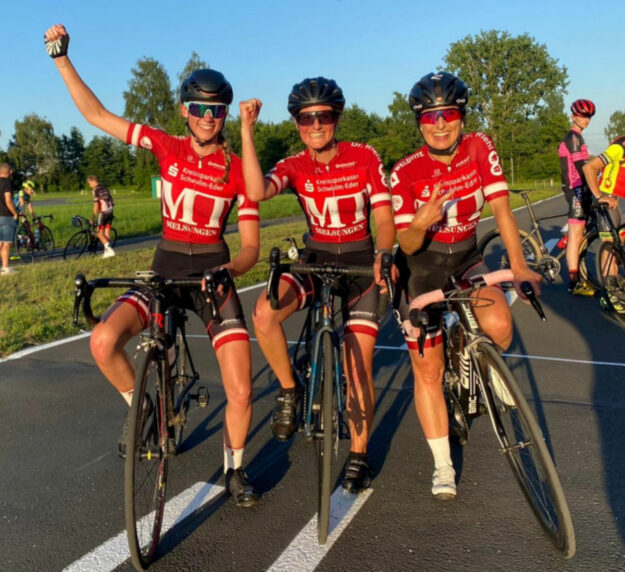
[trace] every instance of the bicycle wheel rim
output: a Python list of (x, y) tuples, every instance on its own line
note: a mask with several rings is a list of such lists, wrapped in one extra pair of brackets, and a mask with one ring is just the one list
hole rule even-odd
[(540, 429), (512, 374), (501, 357), (492, 345), (481, 343), (478, 349), (480, 356), (480, 369), (486, 392), (487, 404), (500, 444), (500, 452), (504, 453), (518, 484), (541, 526), (555, 546), (568, 558), (574, 555), (576, 546), (573, 525), (567, 502), (554, 465)]
[(79, 258), (84, 252), (87, 246), (87, 238), (84, 232), (80, 231), (72, 236), (69, 240), (64, 250), (63, 255), (64, 259), (71, 257)]
[(48, 227), (44, 227), (40, 230), (39, 243), (40, 247), (44, 252), (48, 257), (54, 252), (55, 246), (54, 239), (52, 233)]
[[(125, 465), (125, 512), (126, 528), (132, 561), (136, 568), (145, 569), (153, 561), (160, 535), (166, 496), (168, 461), (167, 456), (163, 454), (167, 441), (166, 407), (159, 388), (164, 387), (162, 365), (156, 348), (151, 348), (146, 353), (142, 364), (138, 371), (129, 418), (127, 450)], [(145, 407), (146, 395), (152, 402), (152, 407)]]
[(321, 385), (322, 407), (321, 423), (322, 435), (318, 442), (319, 482), (318, 507), (318, 524), (317, 528), (319, 544), (325, 544), (329, 531), (330, 503), (332, 487), (332, 464), (334, 436), (334, 349), (330, 332), (324, 332), (322, 340), (323, 361)]

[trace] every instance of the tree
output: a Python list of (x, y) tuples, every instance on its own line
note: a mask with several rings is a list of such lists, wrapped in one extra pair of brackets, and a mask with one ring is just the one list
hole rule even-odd
[(620, 111), (616, 111), (609, 117), (609, 122), (604, 132), (607, 137), (609, 141), (611, 141), (618, 136), (625, 135), (625, 112)]
[(365, 143), (371, 138), (378, 136), (382, 134), (382, 121), (380, 117), (375, 114), (369, 114), (354, 103), (353, 105), (344, 110), (339, 121), (337, 132), (337, 136), (339, 140), (360, 142)]
[(24, 117), (23, 121), (15, 120), (15, 132), (9, 146), (7, 153), (10, 161), (16, 170), (35, 176), (41, 184), (48, 185), (54, 180), (57, 160), (57, 140), (51, 123), (35, 114), (31, 114)]
[(469, 36), (451, 45), (445, 57), (445, 62), (449, 71), (459, 76), (473, 90), (468, 105), (469, 115), (475, 115), (478, 126), (492, 136), (502, 157), (512, 158), (518, 143), (517, 134), (528, 120), (536, 119), (550, 97), (561, 96), (565, 91), (568, 84), (566, 67), (558, 65), (558, 61), (550, 56), (545, 45), (539, 44), (527, 34), (513, 37), (506, 32), (492, 30), (483, 32), (475, 36)]
[(71, 127), (69, 136), (63, 135), (57, 139), (58, 145), (57, 149), (58, 161), (58, 184), (61, 189), (77, 190), (83, 187), (84, 175), (82, 168), (84, 158), (85, 146), (85, 141), (83, 136), (77, 127)]

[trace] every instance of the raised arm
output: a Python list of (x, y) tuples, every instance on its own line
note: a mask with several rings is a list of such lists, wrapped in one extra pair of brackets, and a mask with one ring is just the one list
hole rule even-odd
[(59, 72), (77, 108), (89, 123), (99, 128), (108, 134), (125, 142), (130, 122), (123, 118), (112, 113), (106, 109), (91, 90), (80, 77), (67, 55), (69, 35), (63, 25), (54, 25), (45, 32), (44, 37), (48, 54), (53, 58)]
[(264, 178), (257, 155), (255, 148), (253, 132), (262, 104), (260, 100), (256, 99), (251, 99), (239, 103), (241, 123), (242, 152), (241, 156), (243, 173), (248, 198), (256, 202), (267, 200), (275, 195), (277, 190), (273, 184)]

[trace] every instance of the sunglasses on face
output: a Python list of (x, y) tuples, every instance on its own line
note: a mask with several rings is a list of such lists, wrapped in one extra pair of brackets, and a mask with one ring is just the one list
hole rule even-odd
[(327, 110), (323, 111), (307, 112), (300, 113), (296, 116), (296, 120), (298, 125), (306, 127), (314, 125), (315, 119), (317, 119), (320, 125), (329, 125), (334, 123), (336, 118), (335, 113), (332, 111)]
[(214, 119), (226, 118), (228, 111), (228, 106), (223, 104), (214, 104), (198, 102), (184, 102), (184, 105), (187, 109), (190, 115), (199, 118), (205, 118), (207, 114)]
[(422, 124), (435, 124), (440, 116), (444, 121), (448, 123), (454, 121), (462, 119), (462, 114), (459, 109), (451, 108), (450, 109), (434, 110), (421, 113), (418, 121)]

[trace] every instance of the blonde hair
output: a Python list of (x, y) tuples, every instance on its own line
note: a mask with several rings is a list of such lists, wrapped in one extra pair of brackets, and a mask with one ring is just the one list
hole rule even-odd
[(225, 170), (224, 175), (216, 182), (223, 183), (229, 183), (229, 176), (232, 159), (232, 152), (222, 132), (220, 132), (218, 142), (221, 144), (224, 155), (225, 163)]

